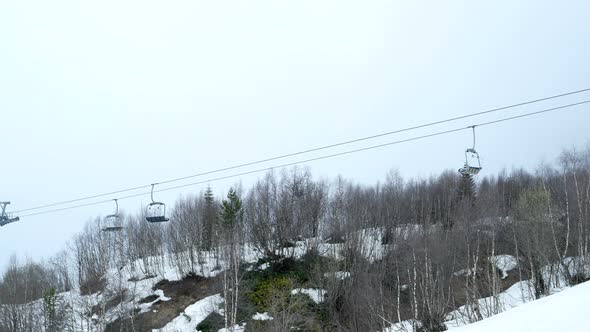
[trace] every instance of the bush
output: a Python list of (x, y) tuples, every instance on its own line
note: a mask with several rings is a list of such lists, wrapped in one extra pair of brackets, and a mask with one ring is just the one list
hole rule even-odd
[(425, 316), (427, 317), (423, 317), (420, 321), (420, 325), (417, 329), (418, 332), (438, 332), (447, 331), (447, 327), (444, 322), (444, 319), (440, 319), (439, 317)]
[(261, 312), (268, 310), (270, 304), (278, 299), (280, 301), (288, 301), (292, 287), (292, 283), (290, 279), (286, 277), (276, 277), (278, 278), (273, 278), (261, 280), (257, 286), (248, 295), (251, 300)]
[(88, 295), (100, 292), (105, 290), (106, 284), (106, 279), (104, 278), (97, 277), (93, 278), (89, 278), (83, 281), (80, 285), (80, 294), (83, 295)]

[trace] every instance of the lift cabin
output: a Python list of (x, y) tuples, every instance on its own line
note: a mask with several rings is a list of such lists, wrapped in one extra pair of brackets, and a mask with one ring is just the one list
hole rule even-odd
[(151, 197), (152, 202), (146, 208), (146, 221), (152, 223), (166, 222), (170, 220), (166, 216), (166, 205), (163, 203), (154, 201), (153, 194), (155, 184), (152, 184)]
[(478, 153), (475, 149), (475, 126), (472, 126), (473, 132), (473, 148), (468, 148), (465, 152), (465, 163), (463, 167), (458, 170), (459, 173), (463, 175), (476, 175), (482, 170), (480, 158)]
[(9, 203), (11, 202), (0, 202), (0, 227), (8, 224), (14, 222), (18, 221), (21, 219), (18, 217), (12, 217), (12, 215), (6, 212), (6, 206), (11, 204)]
[(122, 230), (123, 228), (121, 224), (121, 219), (119, 214), (118, 213), (118, 204), (117, 199), (114, 199), (115, 205), (116, 205), (116, 209), (114, 214), (108, 215), (104, 218), (104, 226), (101, 231), (108, 232), (117, 232)]

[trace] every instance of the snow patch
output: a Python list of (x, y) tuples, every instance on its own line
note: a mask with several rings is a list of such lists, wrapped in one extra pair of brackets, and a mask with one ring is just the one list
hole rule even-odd
[(455, 276), (466, 276), (468, 277), (473, 275), (474, 273), (474, 269), (472, 268), (468, 268), (470, 269), (464, 269), (457, 271), (452, 274)]
[(228, 328), (223, 328), (217, 331), (220, 332), (244, 332), (245, 330), (246, 323), (244, 323), (241, 325), (236, 324), (235, 326)]
[(159, 289), (154, 292), (155, 295), (159, 296), (158, 300), (160, 300), (166, 302), (172, 299), (170, 298), (165, 296), (163, 291)]
[(351, 273), (346, 271), (337, 271), (335, 272), (328, 272), (324, 274), (324, 277), (331, 278), (339, 279), (340, 280), (344, 280), (351, 277)]
[[(534, 303), (543, 302), (556, 295), (551, 295), (535, 301), (534, 296), (534, 286), (532, 280), (524, 280), (514, 284), (506, 290), (494, 296), (478, 299), (476, 305), (470, 304), (462, 306), (452, 311), (447, 315), (445, 323), (449, 330), (458, 331), (473, 331), (469, 328), (489, 320), (498, 321), (502, 319), (494, 317), (503, 316), (506, 312), (511, 312)], [(566, 274), (563, 268), (564, 264), (570, 274), (578, 272), (585, 274), (590, 266), (584, 264), (585, 260), (577, 258), (565, 258), (562, 264), (556, 263), (543, 267), (542, 272), (550, 294), (561, 293), (566, 285)], [(565, 329), (554, 327), (546, 327), (554, 325), (542, 323), (537, 327), (528, 328), (527, 322), (536, 322), (536, 317), (541, 317), (550, 320), (554, 317), (568, 316), (573, 310), (564, 305), (558, 304), (545, 314), (530, 313), (529, 317), (523, 319), (513, 327), (510, 322), (505, 322), (503, 327), (496, 323), (489, 328), (472, 330), (485, 332), (492, 331), (519, 331), (523, 330), (540, 331), (560, 331)], [(516, 266), (516, 259), (509, 255), (501, 255), (489, 258), (492, 263), (497, 263), (498, 268), (508, 272)], [(407, 320), (402, 322), (394, 323), (382, 332), (402, 332), (413, 331), (413, 326), (419, 326), (419, 322), (412, 320)], [(585, 311), (590, 304), (590, 282), (585, 282), (586, 293), (580, 292), (579, 296), (583, 298)], [(484, 319), (478, 322), (474, 322), (477, 318), (475, 312), (476, 310)], [(577, 327), (582, 326), (583, 322), (578, 322)], [(571, 288), (566, 288), (571, 295)], [(574, 298), (573, 302), (580, 300)]]
[(252, 319), (255, 320), (265, 321), (268, 320), (273, 320), (274, 318), (270, 316), (267, 312), (262, 313), (258, 313), (258, 312), (252, 316)]
[[(164, 292), (161, 290), (157, 290), (153, 293), (159, 297), (154, 300), (148, 303), (143, 303), (138, 306), (140, 310), (139, 314), (140, 313), (143, 313), (148, 312), (153, 304), (159, 301), (163, 301), (166, 302), (171, 300), (172, 299), (165, 296), (164, 297)], [(158, 312), (155, 309), (154, 312)]]
[(584, 326), (587, 326), (588, 307), (590, 306), (590, 282), (586, 282), (556, 294), (539, 299), (475, 323), (451, 330), (458, 332), (526, 331), (576, 331), (585, 330)]
[(324, 299), (327, 293), (325, 290), (321, 289), (315, 289), (311, 288), (307, 289), (301, 288), (297, 288), (299, 289), (293, 289), (291, 292), (292, 295), (299, 294), (305, 294), (311, 298), (314, 302), (318, 304), (324, 301)]
[(216, 294), (202, 299), (187, 307), (181, 314), (166, 325), (162, 329), (152, 330), (154, 332), (165, 332), (188, 331), (195, 331), (198, 324), (213, 312), (217, 311), (218, 307), (224, 300), (220, 294)]
[(498, 269), (502, 271), (502, 279), (504, 279), (508, 276), (507, 272), (515, 268), (517, 268), (516, 267), (518, 263), (515, 257), (511, 255), (497, 255), (495, 256), (491, 256), (489, 259), (490, 262), (495, 265)]

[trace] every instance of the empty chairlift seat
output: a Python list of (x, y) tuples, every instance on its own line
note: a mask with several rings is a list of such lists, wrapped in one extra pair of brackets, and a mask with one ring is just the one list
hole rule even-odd
[(482, 168), (480, 162), (479, 155), (476, 150), (472, 149), (467, 149), (465, 153), (466, 157), (465, 165), (457, 171), (462, 174), (465, 175), (474, 175), (478, 174), (481, 170)]
[(108, 215), (104, 218), (104, 227), (101, 229), (105, 232), (112, 232), (121, 231), (123, 228), (121, 224), (121, 219), (119, 214), (118, 213), (118, 204), (117, 199), (114, 199), (116, 205), (116, 209), (114, 214)]
[(475, 126), (472, 126), (473, 132), (473, 148), (468, 148), (465, 152), (465, 163), (463, 167), (458, 169), (458, 172), (463, 175), (475, 175), (479, 173), (482, 169), (479, 155), (475, 148)]
[(153, 196), (154, 188), (155, 184), (152, 184), (151, 193), (151, 198), (152, 202), (146, 208), (146, 221), (151, 223), (166, 222), (170, 220), (166, 216), (166, 205), (163, 203), (154, 201)]
[(166, 207), (164, 203), (158, 202), (152, 202), (147, 206), (146, 211), (146, 221), (153, 223), (162, 222), (166, 222), (170, 220), (166, 217)]

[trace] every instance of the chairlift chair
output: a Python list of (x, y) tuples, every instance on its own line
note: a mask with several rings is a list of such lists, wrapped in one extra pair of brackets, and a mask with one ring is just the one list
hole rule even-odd
[(152, 223), (166, 222), (170, 220), (166, 216), (166, 205), (163, 203), (154, 201), (153, 194), (155, 184), (152, 184), (151, 194), (151, 198), (152, 202), (146, 207), (146, 221)]
[[(466, 159), (464, 166), (457, 171), (463, 175), (474, 175), (478, 174), (481, 170), (482, 169), (480, 161), (479, 155), (476, 150), (472, 149), (467, 149), (465, 153)], [(472, 161), (475, 160), (477, 161), (477, 166), (474, 165), (473, 162), (469, 162), (470, 158)]]
[(468, 148), (465, 152), (465, 163), (463, 167), (458, 169), (458, 172), (463, 175), (475, 175), (479, 173), (482, 169), (479, 155), (475, 148), (475, 126), (472, 126), (473, 132), (473, 148)]
[(120, 219), (120, 215), (118, 213), (118, 203), (117, 199), (114, 199), (116, 205), (116, 209), (114, 214), (108, 215), (104, 218), (104, 222), (105, 226), (102, 230), (105, 232), (115, 232), (120, 231), (124, 228), (121, 225)]
[(0, 227), (1, 227), (13, 222), (19, 221), (21, 219), (17, 216), (15, 217), (10, 213), (6, 212), (6, 209), (7, 205), (11, 205), (9, 201), (5, 202), (0, 202)]

